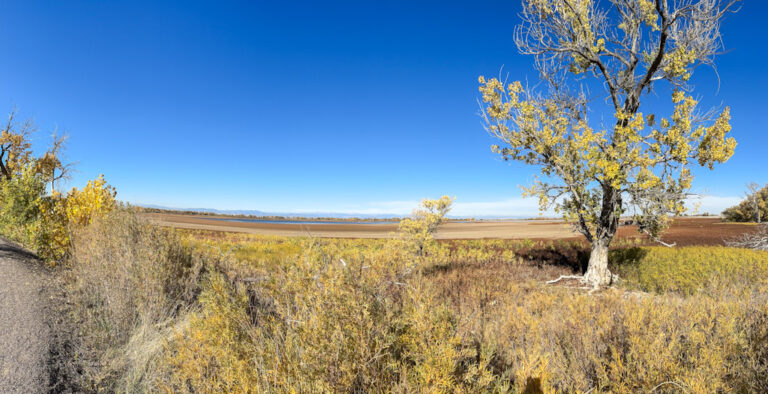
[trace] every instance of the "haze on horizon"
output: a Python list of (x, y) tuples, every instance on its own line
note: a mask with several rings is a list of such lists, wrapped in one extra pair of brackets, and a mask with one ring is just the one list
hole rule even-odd
[[(452, 216), (537, 216), (539, 207), (535, 199), (522, 199), (518, 186), (530, 184), (537, 170), (518, 163), (504, 164), (488, 148), (494, 141), (483, 131), (478, 114), (477, 76), (507, 74), (514, 79), (537, 81), (531, 58), (519, 55), (511, 39), (519, 2), (418, 3), (250, 4), (243, 2), (195, 3), (145, 0), (125, 5), (86, 0), (75, 2), (28, 1), (5, 4), (0, 20), (0, 41), (12, 60), (0, 64), (0, 103), (7, 113), (16, 105), (21, 115), (35, 118), (41, 130), (35, 142), (43, 150), (54, 128), (70, 132), (68, 156), (79, 160), (73, 186), (102, 174), (120, 191), (119, 199), (136, 204), (295, 213), (407, 214), (421, 198), (451, 195), (458, 198)], [(765, 2), (743, 2), (741, 12), (727, 17), (722, 27), (726, 53), (717, 58), (717, 71), (700, 67), (692, 79), (704, 107), (730, 105), (734, 136), (739, 144), (732, 159), (714, 171), (696, 168), (693, 192), (704, 195), (698, 212), (717, 213), (740, 200), (746, 182), (768, 183), (760, 169), (768, 168), (768, 157), (761, 153), (768, 142), (762, 106), (767, 83), (763, 67), (767, 55), (750, 48), (751, 41), (768, 33), (768, 27), (759, 19), (768, 8)]]

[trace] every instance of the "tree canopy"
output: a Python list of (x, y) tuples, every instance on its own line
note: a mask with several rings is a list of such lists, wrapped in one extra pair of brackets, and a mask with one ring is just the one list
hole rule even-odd
[(747, 198), (735, 206), (728, 208), (721, 213), (726, 221), (742, 222), (750, 222), (755, 221), (764, 222), (768, 222), (768, 184), (761, 188), (758, 186), (750, 189), (751, 192), (747, 194)]
[[(538, 197), (542, 209), (552, 208), (561, 213), (594, 247), (586, 278), (593, 285), (611, 283), (604, 251), (616, 233), (620, 216), (630, 209), (640, 230), (657, 239), (671, 216), (686, 212), (684, 202), (692, 181), (691, 166), (697, 164), (710, 169), (732, 157), (737, 142), (730, 136), (730, 109), (726, 107), (719, 111), (699, 111), (689, 82), (697, 65), (711, 65), (721, 46), (719, 29), (721, 18), (737, 3), (714, 0), (612, 0), (602, 3), (589, 0), (523, 0), (522, 24), (516, 27), (514, 39), (521, 53), (533, 56), (544, 88), (529, 87), (518, 81), (508, 82), (501, 78), (479, 78), (486, 129), (502, 142), (492, 148), (504, 158), (538, 166), (543, 176), (525, 189), (525, 194)], [(661, 81), (670, 92), (668, 114), (641, 110), (641, 104)], [(608, 109), (597, 113), (614, 118), (608, 125), (598, 124), (590, 117), (598, 99), (605, 99)], [(595, 264), (601, 266), (599, 275), (594, 272)]]

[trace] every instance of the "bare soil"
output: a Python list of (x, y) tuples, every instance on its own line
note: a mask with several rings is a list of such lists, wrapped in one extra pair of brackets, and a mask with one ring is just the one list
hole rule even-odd
[[(397, 222), (364, 224), (356, 223), (348, 223), (316, 224), (235, 222), (214, 219), (202, 216), (166, 214), (153, 214), (145, 215), (159, 225), (191, 229), (238, 232), (267, 235), (295, 236), (310, 235), (318, 237), (341, 238), (389, 238), (397, 229)], [(552, 220), (507, 220), (503, 221), (473, 222), (449, 222), (441, 226), (435, 238), (442, 239), (524, 239), (547, 240), (557, 239), (570, 240), (583, 240), (582, 236), (572, 231), (570, 227), (562, 221)], [(666, 242), (674, 242), (681, 246), (688, 245), (722, 245), (726, 239), (755, 230), (754, 225), (739, 223), (725, 223), (716, 217), (677, 218), (661, 238)], [(619, 239), (638, 238), (648, 242), (647, 237), (638, 234), (636, 226), (622, 226), (619, 231)]]

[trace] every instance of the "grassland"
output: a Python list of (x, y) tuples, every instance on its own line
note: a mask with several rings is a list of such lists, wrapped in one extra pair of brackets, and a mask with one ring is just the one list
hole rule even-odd
[(623, 237), (612, 244), (611, 269), (622, 278), (615, 286), (592, 293), (571, 281), (547, 286), (546, 280), (582, 271), (589, 253), (580, 240), (481, 239), (443, 240), (428, 243), (422, 253), (414, 254), (404, 238), (358, 239), (274, 236), (203, 230), (158, 228), (133, 213), (120, 211), (76, 234), (67, 283), (67, 308), (79, 335), (65, 350), (69, 352), (68, 382), (78, 391), (267, 392), (645, 392), (766, 392), (768, 385), (768, 253), (720, 246), (693, 245), (671, 248), (653, 246), (641, 238)]

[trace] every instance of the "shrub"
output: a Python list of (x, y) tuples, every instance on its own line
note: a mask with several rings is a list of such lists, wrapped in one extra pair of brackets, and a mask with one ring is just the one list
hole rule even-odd
[(202, 310), (190, 316), (190, 325), (180, 332), (171, 345), (169, 362), (174, 372), (169, 388), (174, 391), (190, 387), (195, 391), (222, 390), (283, 391), (294, 389), (306, 391), (338, 391), (376, 387), (383, 388), (394, 383), (396, 372), (391, 362), (392, 349), (397, 338), (392, 325), (400, 308), (395, 299), (388, 297), (398, 292), (398, 265), (387, 259), (345, 255), (351, 250), (341, 250), (335, 246), (307, 240), (304, 249), (299, 255), (280, 260), (266, 275), (257, 268), (246, 276), (238, 275), (234, 269), (229, 275), (216, 274), (211, 277), (201, 297)]
[(70, 251), (70, 232), (83, 228), (96, 219), (105, 215), (117, 206), (114, 188), (108, 185), (102, 176), (90, 182), (81, 190), (74, 188), (65, 197), (55, 191), (50, 195), (46, 195), (44, 178), (35, 170), (33, 165), (29, 165), (24, 171), (9, 180), (3, 181), (0, 190), (0, 232), (34, 250), (40, 257), (51, 265), (64, 263)]
[(45, 182), (40, 175), (34, 172), (33, 166), (29, 165), (18, 176), (3, 180), (0, 184), (0, 230), (2, 234), (17, 242), (30, 246), (34, 245), (38, 232), (40, 216), (40, 207), (45, 195)]
[(635, 248), (613, 252), (612, 256), (614, 264), (621, 277), (643, 290), (661, 293), (668, 292), (676, 292), (687, 295), (700, 291), (711, 291), (717, 288), (728, 287), (742, 288), (768, 284), (768, 253), (762, 251), (714, 246), (710, 247), (691, 247), (670, 248), (662, 247)]
[(95, 219), (104, 215), (114, 209), (116, 205), (116, 191), (107, 182), (101, 174), (97, 179), (89, 181), (85, 187), (81, 190), (74, 188), (68, 193), (65, 203), (67, 221), (72, 225), (79, 227), (83, 227), (89, 224)]
[(748, 198), (738, 204), (738, 205), (728, 208), (721, 213), (726, 221), (741, 222), (750, 222), (755, 221), (758, 213), (759, 212), (760, 221), (768, 221), (768, 185), (758, 190), (759, 186), (755, 183), (754, 193), (748, 195)]
[[(395, 244), (379, 240), (318, 240), (240, 235), (216, 236), (218, 241), (204, 241), (205, 234), (196, 233), (194, 244), (223, 246), (241, 261), (227, 262), (225, 273), (212, 273), (200, 298), (201, 308), (190, 315), (171, 340), (163, 363), (169, 376), (162, 383), (168, 391), (364, 391), (425, 392), (598, 391), (629, 392), (657, 390), (719, 391), (765, 391), (768, 378), (768, 314), (765, 283), (759, 278), (765, 256), (731, 248), (634, 248), (613, 253), (611, 259), (629, 287), (659, 291), (659, 295), (616, 288), (592, 296), (582, 291), (524, 280), (514, 275), (547, 263), (529, 260), (533, 250), (547, 250), (546, 259), (557, 257), (570, 243), (487, 240), (456, 241), (434, 244), (435, 250), (421, 257), (425, 269), (407, 273), (414, 255), (402, 254)], [(703, 260), (700, 264), (685, 264), (686, 260)], [(704, 291), (712, 283), (721, 283), (717, 288)]]
[(195, 303), (199, 289), (198, 279), (203, 267), (203, 262), (170, 231), (156, 227), (128, 211), (116, 210), (102, 218), (93, 220), (92, 224), (74, 232), (72, 240), (71, 271), (68, 271), (68, 298), (71, 305), (70, 313), (79, 332), (75, 350), (83, 372), (81, 387), (100, 391), (145, 391), (156, 384), (157, 362), (163, 351), (166, 338), (172, 334), (171, 327), (180, 322), (184, 313)]
[(67, 204), (67, 200), (57, 193), (41, 200), (39, 206), (40, 213), (35, 231), (35, 237), (34, 241), (30, 246), (35, 250), (39, 257), (43, 259), (50, 265), (59, 265), (66, 262), (71, 247), (70, 240), (70, 228), (66, 212)]

